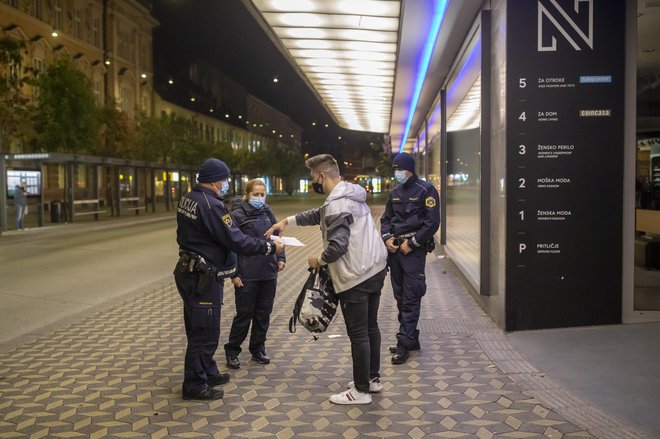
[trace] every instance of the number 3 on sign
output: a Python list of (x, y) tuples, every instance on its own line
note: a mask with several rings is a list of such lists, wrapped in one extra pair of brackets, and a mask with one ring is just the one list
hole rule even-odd
[(522, 145), (519, 145), (519, 151), (518, 151), (520, 155), (522, 155), (526, 154), (526, 146), (524, 144), (520, 144)]

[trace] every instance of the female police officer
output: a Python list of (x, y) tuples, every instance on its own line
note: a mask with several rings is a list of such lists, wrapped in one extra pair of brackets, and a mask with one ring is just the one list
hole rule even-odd
[[(232, 279), (235, 290), (236, 315), (233, 320), (228, 341), (224, 346), (228, 367), (235, 369), (240, 368), (239, 354), (242, 350), (241, 345), (246, 338), (251, 324), (249, 347), (253, 359), (261, 364), (270, 364), (270, 359), (266, 353), (265, 344), (276, 292), (278, 272), (284, 269), (286, 262), (285, 253), (274, 256), (239, 256), (237, 273)], [(266, 201), (266, 185), (261, 179), (252, 179), (246, 183), (244, 196), (232, 204), (232, 215), (238, 226), (248, 236), (261, 237), (277, 221)]]
[(247, 236), (233, 223), (232, 218), (220, 198), (228, 192), (230, 171), (225, 163), (215, 158), (209, 158), (202, 164), (194, 189), (180, 199), (177, 210), (177, 237), (180, 258), (174, 273), (176, 285), (184, 305), (184, 321), (188, 343), (184, 363), (183, 398), (211, 400), (222, 398), (224, 393), (212, 387), (229, 382), (229, 375), (220, 373), (213, 358), (219, 342), (220, 328), (220, 311), (223, 295), (223, 279), (236, 272), (236, 253), (248, 255), (269, 255), (279, 253), (284, 249), (281, 245)]

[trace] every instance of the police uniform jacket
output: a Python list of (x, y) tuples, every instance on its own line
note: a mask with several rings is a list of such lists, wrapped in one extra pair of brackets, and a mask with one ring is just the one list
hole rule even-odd
[[(245, 235), (263, 239), (264, 234), (271, 226), (277, 222), (269, 205), (265, 204), (259, 209), (254, 207), (244, 200), (238, 198), (232, 205), (232, 215), (235, 223)], [(278, 268), (278, 261), (286, 262), (285, 252), (284, 251), (277, 255), (259, 255), (251, 256), (239, 255), (237, 275), (243, 280), (272, 280), (277, 278)], [(275, 235), (280, 234), (277, 231)]]
[(191, 251), (200, 255), (216, 267), (219, 273), (235, 271), (236, 265), (236, 258), (235, 253), (250, 255), (258, 255), (275, 254), (276, 246), (264, 240), (247, 236), (238, 228), (224, 204), (211, 189), (196, 184), (192, 191), (182, 197), (178, 204), (177, 213), (177, 241), (181, 250)]
[(381, 218), (381, 236), (384, 241), (392, 237), (407, 237), (412, 248), (418, 248), (423, 246), (432, 239), (440, 224), (439, 203), (438, 192), (432, 184), (418, 178), (417, 174), (412, 174), (404, 184), (397, 185), (391, 192), (387, 202), (385, 211)]

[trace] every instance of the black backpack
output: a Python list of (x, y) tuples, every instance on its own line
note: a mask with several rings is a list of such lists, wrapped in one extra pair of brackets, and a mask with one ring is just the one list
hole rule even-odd
[(295, 332), (296, 321), (300, 322), (308, 331), (312, 333), (315, 339), (319, 338), (313, 334), (324, 333), (333, 319), (337, 309), (338, 303), (338, 295), (334, 292), (334, 288), (326, 266), (323, 266), (319, 269), (308, 268), (310, 273), (295, 303), (292, 316), (289, 323), (289, 329), (291, 333)]

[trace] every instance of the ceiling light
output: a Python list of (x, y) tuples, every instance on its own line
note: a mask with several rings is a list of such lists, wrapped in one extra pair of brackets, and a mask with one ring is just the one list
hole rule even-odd
[(317, 0), (311, 1), (285, 0), (250, 0), (260, 16), (272, 30), (287, 53), (333, 114), (343, 128), (384, 132), (388, 132), (393, 91), (401, 5), (401, 0)]

